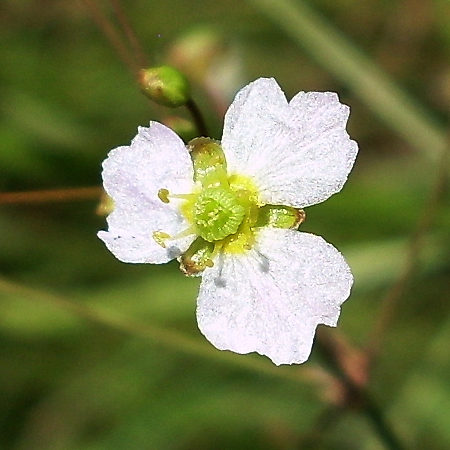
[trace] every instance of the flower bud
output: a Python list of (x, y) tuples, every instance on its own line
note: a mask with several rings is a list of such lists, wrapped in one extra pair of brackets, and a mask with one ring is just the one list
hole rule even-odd
[(176, 69), (169, 66), (161, 66), (155, 68), (145, 69), (140, 72), (140, 85), (143, 93), (152, 100), (159, 104), (173, 108), (181, 106), (187, 103), (191, 96), (189, 83), (184, 75)]

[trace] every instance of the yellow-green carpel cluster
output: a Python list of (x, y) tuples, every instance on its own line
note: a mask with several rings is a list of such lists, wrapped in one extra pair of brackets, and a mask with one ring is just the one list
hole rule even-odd
[[(255, 242), (255, 233), (258, 227), (268, 226), (280, 228), (297, 228), (304, 219), (304, 211), (287, 206), (265, 205), (260, 202), (257, 188), (250, 178), (235, 174), (228, 176), (225, 156), (220, 143), (208, 138), (196, 138), (189, 143), (188, 147), (193, 162), (194, 172), (194, 180), (199, 190), (192, 195), (185, 196), (185, 201), (181, 207), (182, 212), (195, 231), (198, 237), (180, 259), (181, 270), (188, 275), (196, 275), (202, 272), (205, 268), (213, 266), (213, 259), (218, 252), (235, 253), (242, 253), (252, 248)], [(166, 194), (165, 190), (161, 190), (160, 198), (164, 201)]]

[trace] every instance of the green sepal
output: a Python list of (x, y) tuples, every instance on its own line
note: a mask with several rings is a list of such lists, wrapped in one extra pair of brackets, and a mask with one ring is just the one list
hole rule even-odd
[(188, 276), (198, 276), (207, 267), (212, 267), (213, 264), (211, 259), (214, 248), (214, 244), (206, 241), (199, 236), (190, 246), (186, 252), (179, 258), (180, 268), (183, 273)]
[(190, 100), (191, 96), (190, 86), (188, 81), (184, 75), (175, 68), (167, 66), (158, 67), (142, 70), (139, 75), (139, 82), (143, 93), (152, 100), (157, 103), (172, 108), (178, 107), (184, 105)]
[(273, 205), (265, 205), (259, 209), (258, 219), (255, 227), (262, 227), (267, 226), (276, 228), (291, 229), (297, 228), (305, 220), (306, 214), (302, 209), (297, 209), (289, 206)]

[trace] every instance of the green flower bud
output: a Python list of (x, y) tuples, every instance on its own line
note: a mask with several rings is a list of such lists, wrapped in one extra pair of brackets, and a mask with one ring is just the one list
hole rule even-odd
[(146, 69), (140, 72), (140, 85), (143, 93), (152, 100), (157, 103), (165, 106), (175, 108), (183, 105), (187, 103), (191, 97), (189, 83), (184, 75), (176, 69), (169, 66), (162, 66), (154, 68)]

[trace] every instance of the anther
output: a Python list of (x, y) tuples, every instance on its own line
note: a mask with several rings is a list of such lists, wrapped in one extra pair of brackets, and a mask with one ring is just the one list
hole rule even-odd
[(166, 248), (166, 246), (165, 241), (172, 238), (171, 237), (169, 234), (161, 231), (155, 231), (152, 236), (156, 243), (161, 246), (161, 247)]
[(177, 240), (196, 233), (195, 227), (191, 226), (177, 234), (173, 236), (166, 233), (162, 231), (157, 231), (153, 232), (152, 236), (156, 243), (162, 247), (167, 249), (166, 241), (169, 240)]
[(172, 198), (184, 200), (191, 200), (196, 198), (197, 196), (198, 195), (193, 193), (189, 194), (171, 194), (168, 189), (164, 188), (160, 188), (157, 194), (159, 196), (158, 197), (162, 202), (166, 204), (170, 203), (170, 198)]
[(158, 194), (157, 193), (159, 199), (164, 203), (168, 204), (169, 202), (169, 197), (168, 199), (169, 194), (169, 192), (167, 189), (163, 188), (161, 189), (159, 189)]

